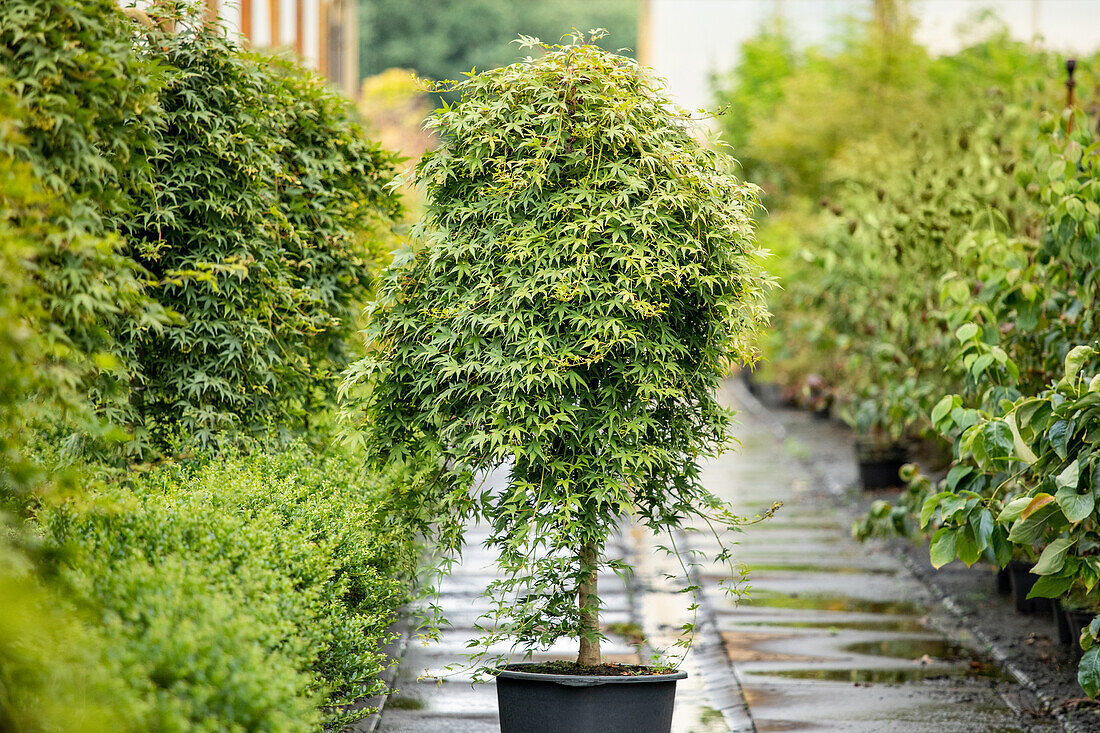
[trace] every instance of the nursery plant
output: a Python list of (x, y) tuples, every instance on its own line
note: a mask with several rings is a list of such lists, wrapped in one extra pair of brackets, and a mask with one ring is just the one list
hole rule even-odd
[[(969, 565), (984, 559), (1003, 568), (1011, 559), (1022, 560), (1038, 578), (1027, 597), (1065, 597), (1067, 602), (1098, 611), (1093, 599), (1100, 576), (1100, 550), (1095, 495), (1100, 486), (1096, 446), (1100, 436), (1100, 354), (1096, 342), (1097, 215), (1100, 201), (1094, 135), (1079, 117), (1076, 132), (1067, 132), (1064, 121), (1047, 120), (1042, 131), (1051, 138), (1036, 147), (1030, 164), (1015, 171), (1018, 185), (1031, 187), (1044, 212), (1040, 241), (1015, 240), (997, 232), (972, 233), (972, 244), (985, 263), (973, 269), (980, 277), (978, 288), (963, 287), (946, 315), (955, 341), (955, 361), (965, 376), (963, 393), (944, 396), (930, 413), (935, 428), (954, 445), (954, 459), (945, 479), (934, 484), (917, 476), (897, 506), (880, 503), (856, 530), (864, 535), (893, 528), (905, 532), (918, 528), (930, 537), (931, 560), (938, 567), (958, 558)], [(1079, 640), (1086, 651), (1078, 674), (1082, 687), (1090, 697), (1100, 692), (1100, 649), (1096, 645), (1100, 622), (1090, 625)], [(958, 281), (948, 279), (943, 286), (946, 292)]]
[[(591, 38), (574, 33), (564, 45), (548, 45), (526, 36), (519, 41), (537, 56), (449, 84), (461, 101), (435, 111), (427, 125), (439, 133), (441, 146), (426, 153), (414, 172), (426, 191), (426, 212), (411, 246), (396, 254), (376, 302), (368, 308), (369, 355), (351, 368), (345, 388), (353, 391), (372, 462), (419, 461), (440, 468), (434, 480), (422, 483), (423, 499), (454, 524), (478, 517), (491, 529), (485, 545), (497, 552), (501, 575), (486, 588), (494, 610), (482, 620), (475, 659), (485, 664), (492, 644), (510, 637), (513, 651), (533, 652), (565, 637), (578, 640), (577, 668), (601, 664), (598, 570), (626, 568), (603, 553), (624, 515), (633, 515), (653, 533), (667, 535), (692, 524), (730, 530), (742, 521), (700, 483), (699, 461), (731, 446), (730, 415), (714, 394), (732, 364), (754, 359), (753, 340), (766, 317), (764, 296), (769, 280), (760, 269), (751, 220), (759, 191), (730, 173), (728, 158), (698, 142), (691, 117), (669, 104), (655, 81), (632, 60), (600, 49)], [(506, 487), (492, 491), (474, 479), (495, 468), (508, 472)]]

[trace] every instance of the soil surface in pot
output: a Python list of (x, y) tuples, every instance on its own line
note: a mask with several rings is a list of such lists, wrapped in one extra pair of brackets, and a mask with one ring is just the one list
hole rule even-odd
[(675, 669), (671, 667), (622, 664), (608, 663), (599, 665), (583, 666), (574, 661), (560, 660), (555, 660), (533, 664), (512, 664), (503, 668), (509, 671), (523, 672), (539, 674), (551, 674), (593, 676), (633, 676), (662, 675), (674, 673)]

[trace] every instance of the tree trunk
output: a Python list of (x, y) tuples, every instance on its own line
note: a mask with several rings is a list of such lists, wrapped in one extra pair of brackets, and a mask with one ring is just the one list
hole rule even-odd
[(594, 544), (588, 543), (581, 548), (580, 559), (582, 567), (590, 569), (589, 575), (579, 584), (578, 597), (581, 630), (578, 660), (578, 664), (585, 666), (599, 665), (602, 661), (599, 636), (600, 632), (597, 591), (597, 550)]

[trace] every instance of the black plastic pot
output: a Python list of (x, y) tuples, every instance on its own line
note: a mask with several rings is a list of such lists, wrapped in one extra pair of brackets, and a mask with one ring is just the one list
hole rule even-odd
[(1084, 609), (1063, 607), (1064, 622), (1066, 626), (1069, 639), (1069, 645), (1080, 654), (1081, 652), (1079, 642), (1082, 632), (1093, 620), (1097, 615), (1095, 611)]
[(896, 488), (901, 486), (902, 482), (898, 475), (901, 468), (907, 461), (907, 452), (903, 446), (890, 446), (883, 448), (873, 448), (867, 444), (857, 443), (857, 455), (859, 466), (859, 473), (862, 486), (865, 490)]
[(1012, 587), (1010, 573), (1007, 568), (1002, 569), (998, 568), (996, 572), (996, 589), (998, 594), (1006, 596), (1012, 594)]
[(501, 733), (670, 733), (676, 681), (688, 677), (684, 671), (660, 675), (620, 676), (598, 676), (543, 674), (509, 669), (498, 671), (496, 681)]
[(1072, 637), (1067, 617), (1067, 609), (1061, 604), (1060, 600), (1054, 599), (1054, 613), (1057, 629), (1058, 640), (1061, 645), (1069, 647), (1074, 645), (1076, 640)]
[(1007, 568), (1009, 571), (1016, 610), (1021, 613), (1030, 614), (1050, 613), (1054, 607), (1050, 598), (1034, 598), (1028, 599), (1027, 595), (1040, 576), (1031, 573), (1032, 563), (1019, 560), (1011, 560)]

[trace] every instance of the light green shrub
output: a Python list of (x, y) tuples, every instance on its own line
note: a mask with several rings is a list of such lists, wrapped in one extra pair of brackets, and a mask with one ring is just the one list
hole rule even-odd
[(20, 545), (26, 536), (0, 514), (0, 730), (22, 733), (62, 733), (73, 730), (83, 733), (140, 733), (144, 729), (136, 724), (146, 706), (126, 685), (120, 670), (107, 653), (103, 635), (87, 626), (84, 619), (66, 598), (39, 578), (33, 553)]
[[(130, 488), (108, 487), (94, 494), (91, 508), (83, 502), (42, 508), (37, 517), (49, 544), (66, 554), (56, 569), (68, 592), (102, 616), (109, 650), (130, 673), (130, 686), (153, 707), (148, 723), (154, 730), (312, 730), (322, 718), (319, 706), (339, 706), (379, 691), (377, 676), (385, 663), (381, 654), (396, 607), (403, 602), (413, 569), (410, 536), (400, 525), (389, 524), (381, 506), (380, 485), (355, 480), (356, 469), (340, 457), (313, 455), (305, 445), (296, 444), (293, 450), (274, 455), (239, 456), (196, 465), (163, 467), (134, 479)], [(329, 727), (353, 717), (330, 711), (324, 714)]]

